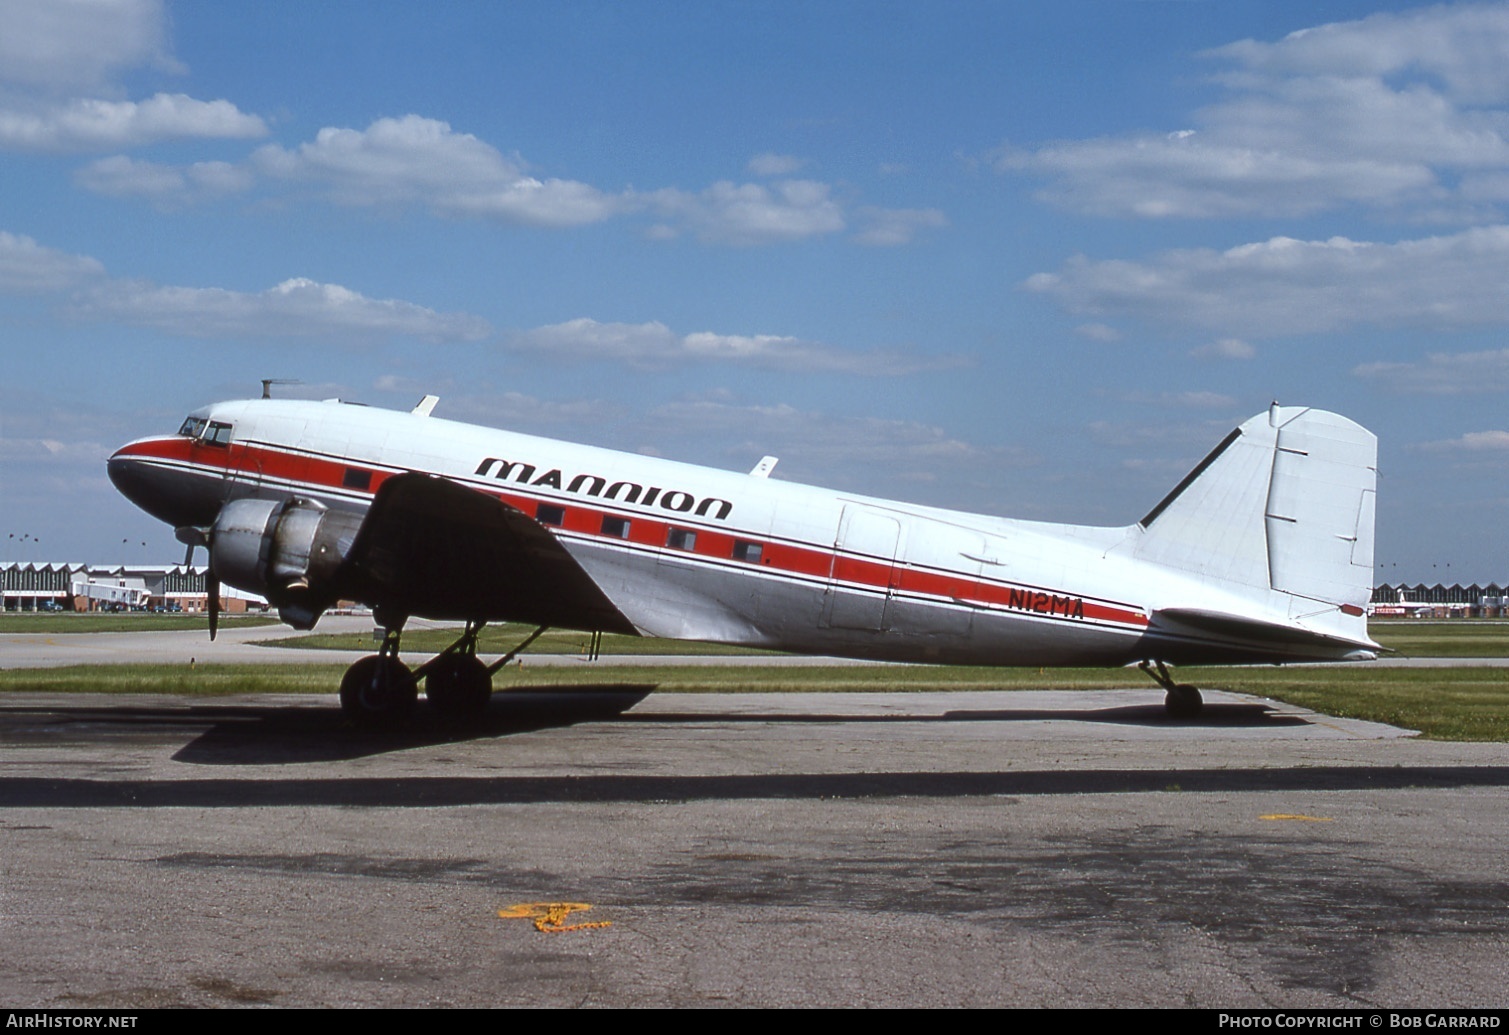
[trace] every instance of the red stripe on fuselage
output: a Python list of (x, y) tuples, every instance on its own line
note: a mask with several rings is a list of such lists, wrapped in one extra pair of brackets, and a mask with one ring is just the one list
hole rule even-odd
[[(500, 500), (534, 518), (541, 503), (564, 509), (564, 523), (548, 526), (604, 544), (620, 543), (718, 563), (727, 568), (748, 567), (775, 575), (794, 576), (824, 583), (831, 579), (865, 591), (933, 598), (942, 602), (1066, 621), (1103, 623), (1146, 628), (1148, 613), (1135, 606), (1053, 591), (1048, 588), (1001, 583), (945, 570), (922, 568), (749, 533), (740, 533), (697, 520), (668, 521), (642, 512), (587, 505), (581, 496), (538, 496), (506, 491), (464, 479), (453, 480)], [(123, 448), (117, 455), (185, 462), (203, 466), (217, 474), (256, 484), (264, 479), (286, 482), (342, 497), (371, 498), (387, 478), (406, 471), (356, 458), (346, 459), (251, 442), (219, 446), (204, 445), (183, 437), (142, 441)], [(757, 566), (731, 559), (736, 539), (761, 543), (763, 553)], [(667, 534), (672, 527), (696, 531), (695, 549), (686, 552), (667, 547)], [(353, 490), (344, 484), (345, 473), (352, 468), (372, 472), (366, 490)], [(603, 534), (604, 518), (625, 518), (630, 524), (627, 538)]]

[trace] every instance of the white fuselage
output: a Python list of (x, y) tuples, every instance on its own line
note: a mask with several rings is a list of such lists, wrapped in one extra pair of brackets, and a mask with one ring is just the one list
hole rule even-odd
[[(202, 511), (220, 501), (249, 497), (312, 499), (332, 508), (364, 510), (387, 478), (410, 471), (432, 474), (497, 498), (546, 526), (636, 629), (643, 634), (872, 658), (984, 664), (1118, 664), (1180, 653), (1165, 644), (1155, 652), (1148, 647), (1149, 620), (1158, 609), (1177, 606), (1283, 624), (1293, 617), (1267, 596), (1138, 559), (1132, 546), (1140, 527), (1102, 528), (1029, 522), (918, 506), (443, 420), (334, 402), (253, 400), (218, 404), (193, 415), (228, 433), (146, 439), (124, 447), (112, 461), (152, 470), (156, 497), (178, 492)], [(1312, 648), (1262, 649), (1225, 640), (1233, 661), (1329, 656)], [(201, 520), (159, 498), (149, 504), (124, 486), (133, 499), (165, 520), (187, 525)], [(1202, 657), (1207, 644), (1191, 643), (1188, 658)]]

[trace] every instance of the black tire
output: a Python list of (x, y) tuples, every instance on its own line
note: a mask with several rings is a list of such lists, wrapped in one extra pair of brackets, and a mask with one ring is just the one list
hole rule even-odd
[(1191, 719), (1200, 716), (1203, 706), (1203, 700), (1197, 687), (1187, 684), (1178, 684), (1167, 692), (1165, 700), (1166, 713), (1169, 717), (1177, 719)]
[(492, 692), (490, 675), (485, 664), (474, 655), (464, 654), (444, 654), (434, 660), (425, 678), (425, 694), (431, 705), (444, 719), (467, 719), (479, 717), (485, 710)]
[(410, 670), (395, 658), (372, 654), (354, 663), (343, 676), (340, 689), (340, 697), (343, 713), (358, 725), (370, 728), (393, 728), (404, 723), (412, 713), (417, 699), (417, 684)]

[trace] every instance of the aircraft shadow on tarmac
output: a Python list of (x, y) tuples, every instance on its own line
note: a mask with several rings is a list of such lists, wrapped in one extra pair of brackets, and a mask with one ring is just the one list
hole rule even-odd
[(822, 724), (1012, 722), (1057, 720), (1128, 725), (1228, 728), (1277, 728), (1307, 725), (1305, 717), (1274, 712), (1262, 704), (1208, 704), (1198, 719), (1170, 719), (1161, 705), (1127, 706), (1088, 710), (1005, 709), (957, 711), (936, 715), (833, 713), (668, 712), (638, 715), (628, 711), (656, 689), (655, 684), (611, 684), (552, 688), (547, 691), (510, 691), (494, 695), (484, 716), (459, 724), (442, 721), (421, 704), (408, 727), (393, 731), (353, 729), (338, 712), (294, 707), (240, 707), (174, 754), (174, 761), (203, 765), (286, 764), (345, 760), (438, 744), (490, 739), (590, 722), (645, 723), (659, 725), (694, 724)]
[(355, 729), (340, 711), (302, 707), (242, 706), (175, 753), (174, 761), (205, 765), (249, 765), (339, 761), (432, 745), (495, 738), (589, 722), (617, 719), (655, 690), (656, 684), (607, 684), (555, 687), (540, 691), (512, 691), (494, 695), (484, 715), (461, 722), (445, 721), (421, 703), (402, 730)]
[(185, 734), (194, 738), (173, 754), (174, 761), (203, 765), (271, 765), (339, 761), (432, 745), (485, 739), (618, 718), (656, 689), (656, 684), (604, 684), (496, 694), (484, 715), (461, 723), (444, 721), (422, 703), (402, 730), (377, 730), (354, 728), (338, 708), (321, 706), (312, 701), (293, 703), (192, 702), (164, 705), (71, 700), (62, 695), (46, 703), (7, 704), (0, 697), (0, 743), (16, 746), (41, 746), (58, 742), (175, 741)]
[(65, 701), (40, 708), (0, 708), (0, 732), (8, 742), (44, 742), (58, 735), (74, 737), (81, 726), (104, 738), (143, 736), (175, 730), (197, 730), (197, 735), (173, 754), (174, 761), (196, 765), (279, 765), (341, 761), (440, 744), (492, 739), (589, 722), (676, 724), (826, 724), (957, 723), (1060, 721), (1154, 727), (1278, 729), (1309, 725), (1305, 715), (1277, 712), (1262, 703), (1208, 703), (1198, 719), (1172, 719), (1156, 704), (1084, 709), (972, 709), (933, 714), (870, 714), (832, 709), (820, 713), (766, 711), (684, 712), (661, 709), (646, 715), (629, 711), (657, 689), (655, 684), (591, 684), (535, 690), (512, 690), (494, 695), (485, 714), (462, 724), (443, 721), (422, 704), (405, 728), (385, 731), (353, 728), (338, 709), (312, 706), (309, 702), (256, 704), (195, 702), (184, 706), (100, 705), (96, 702), (74, 707)]
[[(226, 807), (308, 805), (423, 807), (482, 804), (683, 801), (747, 799), (853, 799), (900, 796), (945, 798), (1098, 793), (1285, 791), (1509, 787), (1509, 766), (1401, 766), (1392, 764), (1283, 767), (972, 771), (756, 772), (724, 774), (587, 773), (559, 776), (344, 776), (202, 779), (106, 779), (46, 776), (0, 778), (0, 799), (14, 807)], [(0, 707), (0, 738), (32, 744), (92, 736), (101, 740), (153, 738), (191, 729), (203, 731), (173, 757), (198, 765), (265, 765), (344, 760), (436, 744), (452, 743), (599, 721), (626, 723), (957, 723), (1057, 720), (1189, 727), (1196, 738), (1202, 727), (1289, 727), (1309, 721), (1303, 716), (1273, 712), (1259, 703), (1212, 703), (1198, 720), (1170, 720), (1154, 705), (1078, 710), (963, 710), (938, 715), (730, 713), (624, 714), (654, 690), (654, 684), (612, 684), (501, 694), (482, 719), (462, 729), (447, 727), (421, 708), (412, 727), (401, 732), (370, 732), (352, 728), (336, 709), (302, 704), (165, 707), (68, 705)]]
[(1393, 764), (1283, 767), (943, 771), (785, 772), (714, 774), (591, 773), (582, 775), (321, 777), (170, 779), (99, 779), (68, 777), (0, 777), (0, 792), (7, 808), (221, 808), (330, 806), (388, 808), (422, 808), (520, 804), (653, 803), (746, 800), (832, 801), (906, 797), (950, 799), (1058, 795), (1158, 793), (1210, 793), (1413, 790), (1509, 787), (1509, 766), (1401, 766)]
[[(939, 723), (1061, 721), (1156, 727), (1223, 728), (1279, 728), (1310, 725), (1310, 721), (1303, 715), (1274, 712), (1268, 705), (1243, 703), (1218, 704), (1206, 703), (1197, 718), (1171, 718), (1161, 704), (1122, 706), (1094, 709), (978, 709), (949, 711), (938, 715), (913, 715), (810, 714), (774, 715), (767, 713), (720, 713), (715, 716), (718, 722), (847, 723)], [(706, 713), (680, 714), (661, 711), (651, 716), (624, 715), (623, 720), (663, 723), (682, 722), (705, 722), (711, 717)]]

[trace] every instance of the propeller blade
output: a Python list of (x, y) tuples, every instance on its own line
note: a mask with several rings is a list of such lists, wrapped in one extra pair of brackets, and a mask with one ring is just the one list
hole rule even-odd
[(213, 571), (213, 556), (211, 548), (213, 527), (181, 526), (174, 529), (175, 537), (187, 546), (184, 567), (192, 567), (194, 549), (198, 546), (206, 547), (208, 568), (206, 574), (206, 581), (208, 601), (210, 639), (214, 640), (217, 634), (220, 605), (220, 589), (219, 582)]

